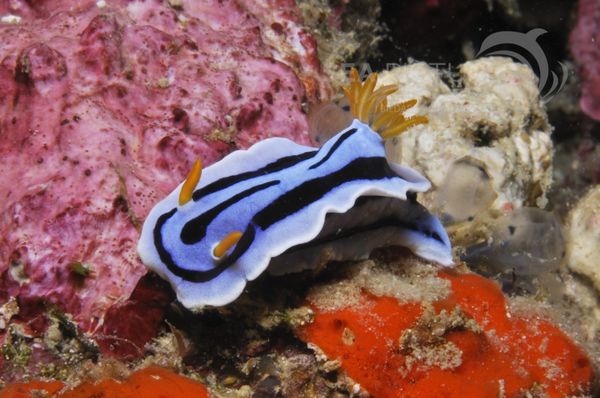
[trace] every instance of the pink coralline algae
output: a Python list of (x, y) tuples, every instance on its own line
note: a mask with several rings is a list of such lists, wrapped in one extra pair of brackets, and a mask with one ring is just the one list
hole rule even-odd
[(570, 36), (570, 44), (571, 52), (578, 66), (581, 80), (581, 93), (580, 104), (582, 111), (595, 120), (600, 120), (600, 3), (596, 0), (580, 0), (578, 6), (578, 12), (577, 23)]
[[(143, 311), (138, 302), (128, 305), (127, 301), (146, 270), (135, 253), (139, 228), (149, 209), (183, 179), (197, 157), (207, 166), (232, 151), (271, 136), (284, 136), (306, 145), (308, 141), (305, 105), (329, 97), (329, 83), (320, 70), (314, 39), (304, 30), (294, 0), (251, 1), (247, 0), (157, 1), (0, 1), (0, 160), (0, 304), (16, 296), (23, 315), (33, 308), (56, 306), (71, 315), (84, 331), (104, 336), (118, 330), (132, 331), (122, 338), (136, 338), (136, 330), (144, 328), (145, 316), (126, 316), (126, 311)], [(124, 320), (138, 323), (138, 327), (123, 324)]]

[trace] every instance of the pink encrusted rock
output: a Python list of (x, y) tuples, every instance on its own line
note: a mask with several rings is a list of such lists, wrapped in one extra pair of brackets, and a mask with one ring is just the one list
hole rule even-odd
[[(309, 143), (303, 104), (329, 97), (329, 82), (321, 71), (314, 40), (303, 28), (294, 0), (114, 1), (39, 1), (0, 0), (0, 16), (13, 15), (22, 19), (4, 19), (0, 26), (0, 285), (0, 304), (15, 295), (24, 309), (44, 303), (55, 304), (74, 317), (83, 330), (104, 335), (114, 330), (135, 330), (127, 327), (104, 324), (112, 319), (120, 323), (129, 318), (115, 315), (115, 308), (140, 308), (124, 304), (146, 271), (136, 253), (138, 230), (149, 209), (183, 179), (197, 156), (208, 166), (236, 148), (243, 148), (270, 136), (285, 136), (305, 145)], [(143, 317), (130, 317), (143, 325)]]
[(578, 4), (578, 12), (577, 23), (570, 36), (570, 46), (571, 52), (579, 68), (579, 73), (581, 80), (581, 93), (580, 104), (582, 111), (592, 118), (600, 121), (600, 3), (596, 0), (580, 0)]

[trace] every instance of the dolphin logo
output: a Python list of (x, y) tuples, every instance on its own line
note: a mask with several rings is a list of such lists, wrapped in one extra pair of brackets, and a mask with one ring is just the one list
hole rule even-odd
[[(539, 70), (538, 81), (538, 88), (540, 92), (542, 101), (547, 102), (563, 88), (568, 77), (568, 69), (563, 63), (559, 62), (561, 70), (561, 78), (551, 69), (547, 57), (544, 51), (537, 41), (537, 38), (548, 32), (540, 28), (535, 28), (526, 33), (511, 31), (502, 31), (494, 33), (485, 38), (481, 45), (476, 57), (485, 56), (507, 56), (527, 65), (533, 70)], [(521, 51), (506, 49), (500, 49), (494, 50), (495, 47), (509, 44), (521, 49)], [(535, 62), (537, 68), (534, 68), (528, 58), (524, 56), (524, 50)]]

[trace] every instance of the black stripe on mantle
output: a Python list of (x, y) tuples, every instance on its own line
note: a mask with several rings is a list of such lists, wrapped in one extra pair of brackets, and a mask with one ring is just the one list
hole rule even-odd
[(222, 202), (198, 216), (185, 223), (180, 235), (180, 239), (185, 244), (190, 245), (200, 242), (205, 236), (208, 225), (224, 210), (253, 194), (268, 188), (279, 184), (280, 180), (275, 180), (254, 186), (243, 191)]
[(359, 180), (378, 180), (399, 177), (389, 166), (385, 157), (362, 157), (353, 160), (341, 169), (327, 175), (306, 181), (280, 196), (254, 216), (253, 222), (264, 231), (272, 225), (301, 210), (307, 206), (321, 199), (328, 193), (346, 183)]
[(259, 169), (221, 178), (193, 192), (192, 197), (194, 201), (198, 201), (208, 195), (227, 188), (240, 182), (248, 180), (257, 177), (263, 176), (280, 171), (293, 166), (301, 162), (312, 158), (318, 154), (318, 149), (300, 154), (283, 157), (276, 160)]
[(328, 152), (321, 160), (314, 164), (309, 167), (309, 169), (314, 169), (320, 166), (328, 160), (332, 156), (342, 143), (355, 133), (356, 133), (357, 129), (355, 128), (349, 130), (342, 134), (332, 146)]
[(160, 258), (170, 272), (179, 277), (187, 281), (197, 283), (207, 282), (217, 277), (240, 258), (250, 246), (254, 240), (255, 236), (255, 229), (253, 225), (249, 225), (246, 229), (230, 255), (217, 263), (217, 266), (209, 270), (203, 271), (183, 268), (176, 264), (168, 250), (164, 247), (162, 239), (162, 228), (167, 221), (177, 212), (177, 207), (160, 216), (153, 231), (154, 235), (154, 243)]
[[(277, 172), (296, 165), (297, 164), (315, 157), (321, 150), (312, 150), (296, 155), (292, 155), (280, 158), (256, 170), (242, 173), (236, 175), (224, 177), (209, 184), (204, 187), (194, 191), (192, 197), (195, 202), (206, 196), (224, 189), (243, 181), (257, 177)], [(326, 155), (319, 161), (308, 168), (310, 169), (317, 168), (329, 159), (342, 143), (358, 130), (354, 127), (342, 134), (332, 146)]]
[[(280, 196), (255, 215), (252, 221), (247, 227), (231, 254), (221, 261), (212, 269), (205, 271), (186, 269), (176, 264), (168, 250), (164, 246), (162, 238), (162, 226), (177, 212), (175, 208), (159, 217), (154, 229), (154, 243), (160, 258), (169, 271), (185, 280), (192, 282), (206, 282), (217, 277), (226, 269), (233, 264), (248, 250), (255, 238), (255, 226), (264, 230), (275, 223), (301, 210), (312, 203), (321, 199), (329, 192), (348, 182), (363, 180), (377, 180), (398, 177), (389, 166), (385, 157), (365, 157), (355, 159), (342, 168), (328, 175), (309, 180)], [(261, 185), (271, 184), (272, 182)]]

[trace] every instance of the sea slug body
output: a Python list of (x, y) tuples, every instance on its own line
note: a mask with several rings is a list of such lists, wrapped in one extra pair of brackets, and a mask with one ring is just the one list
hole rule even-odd
[(373, 92), (375, 76), (361, 85), (355, 72), (352, 84), (347, 93), (357, 119), (318, 149), (297, 144), (284, 138), (271, 138), (258, 143), (248, 149), (234, 152), (204, 170), (198, 161), (187, 179), (169, 195), (154, 207), (145, 221), (138, 247), (141, 258), (148, 267), (170, 282), (182, 304), (194, 310), (206, 305), (221, 306), (235, 300), (242, 292), (247, 281), (257, 278), (270, 264), (275, 273), (291, 272), (313, 267), (322, 250), (328, 249), (336, 260), (363, 258), (375, 247), (392, 244), (406, 246), (416, 254), (444, 265), (452, 265), (450, 242), (440, 222), (417, 203), (414, 193), (428, 190), (431, 184), (416, 171), (390, 162), (385, 157), (384, 139), (424, 121), (415, 117), (406, 119), (395, 110), (376, 113), (373, 109), (382, 103), (382, 89)]

